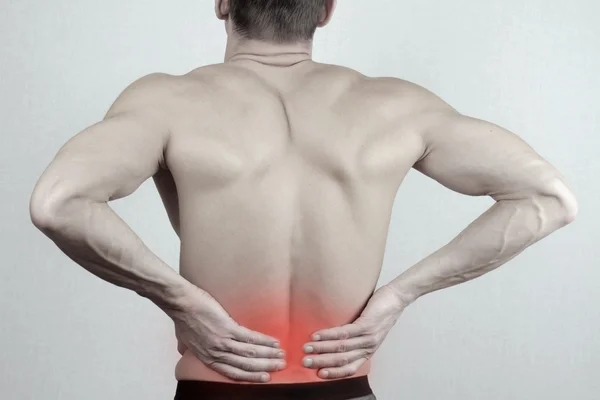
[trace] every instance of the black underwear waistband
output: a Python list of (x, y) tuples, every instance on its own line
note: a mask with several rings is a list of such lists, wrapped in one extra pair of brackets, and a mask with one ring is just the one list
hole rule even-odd
[(361, 377), (319, 382), (272, 384), (240, 384), (220, 382), (185, 380), (178, 381), (175, 400), (293, 400), (348, 400), (370, 395), (373, 393), (366, 375)]

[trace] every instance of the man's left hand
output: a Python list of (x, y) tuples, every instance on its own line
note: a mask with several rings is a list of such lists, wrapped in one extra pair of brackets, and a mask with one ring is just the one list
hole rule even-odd
[(308, 355), (303, 358), (303, 365), (308, 368), (318, 369), (318, 376), (323, 379), (336, 379), (349, 377), (355, 374), (362, 365), (372, 357), (400, 316), (406, 305), (394, 291), (385, 285), (374, 292), (360, 316), (353, 323), (333, 328), (317, 331), (312, 336), (312, 342), (304, 344), (304, 352)]

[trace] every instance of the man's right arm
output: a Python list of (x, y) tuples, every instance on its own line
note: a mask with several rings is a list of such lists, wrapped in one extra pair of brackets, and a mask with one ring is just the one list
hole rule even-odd
[(411, 303), (422, 295), (476, 278), (500, 266), (515, 257), (528, 247), (558, 229), (573, 221), (577, 213), (577, 201), (561, 174), (518, 136), (494, 124), (462, 115), (430, 92), (425, 91), (428, 105), (417, 117), (415, 128), (420, 134), (423, 145), (423, 155), (413, 167), (453, 191), (472, 196), (491, 196), (496, 202), (492, 207), (472, 223), (448, 244), (407, 270), (387, 285), (407, 303)]

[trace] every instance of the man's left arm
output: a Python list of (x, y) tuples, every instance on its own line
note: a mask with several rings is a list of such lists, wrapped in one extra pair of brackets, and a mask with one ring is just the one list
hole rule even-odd
[(423, 295), (474, 279), (504, 264), (538, 241), (573, 221), (577, 213), (577, 203), (563, 176), (518, 136), (495, 124), (463, 115), (432, 94), (422, 91), (417, 99), (426, 99), (426, 109), (415, 117), (414, 128), (422, 137), (423, 153), (414, 168), (455, 192), (472, 196), (488, 196), (496, 200), (491, 208), (470, 224), (452, 241), (421, 261), (375, 292), (359, 318), (351, 324), (315, 332), (319, 339), (307, 344), (315, 353), (311, 367), (319, 369), (321, 377), (326, 371), (330, 379), (351, 376), (378, 348), (404, 308)]
[[(82, 131), (64, 145), (38, 181), (30, 201), (30, 212), (33, 223), (52, 240), (69, 257), (90, 272), (112, 284), (132, 290), (156, 304), (174, 321), (179, 343), (179, 351), (189, 350), (208, 367), (233, 380), (247, 382), (268, 382), (271, 372), (284, 368), (276, 338), (250, 330), (236, 323), (216, 300), (210, 294), (183, 278), (146, 247), (142, 241), (112, 209), (107, 202), (129, 195), (150, 177), (156, 176), (164, 165), (163, 156), (167, 147), (170, 133), (167, 120), (176, 114), (169, 89), (170, 77), (164, 74), (151, 74), (133, 83), (118, 98), (102, 121)], [(165, 191), (169, 186), (161, 186), (158, 187)]]

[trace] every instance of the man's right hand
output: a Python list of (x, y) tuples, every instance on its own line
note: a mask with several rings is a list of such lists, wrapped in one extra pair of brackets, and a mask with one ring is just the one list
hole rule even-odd
[(175, 311), (171, 310), (167, 314), (173, 319), (180, 350), (184, 346), (207, 366), (228, 378), (237, 381), (264, 383), (270, 380), (270, 372), (281, 370), (285, 368), (284, 353), (279, 347), (278, 339), (245, 328), (236, 323), (216, 300), (208, 293), (197, 287), (192, 287), (186, 294), (185, 305), (181, 310)]

